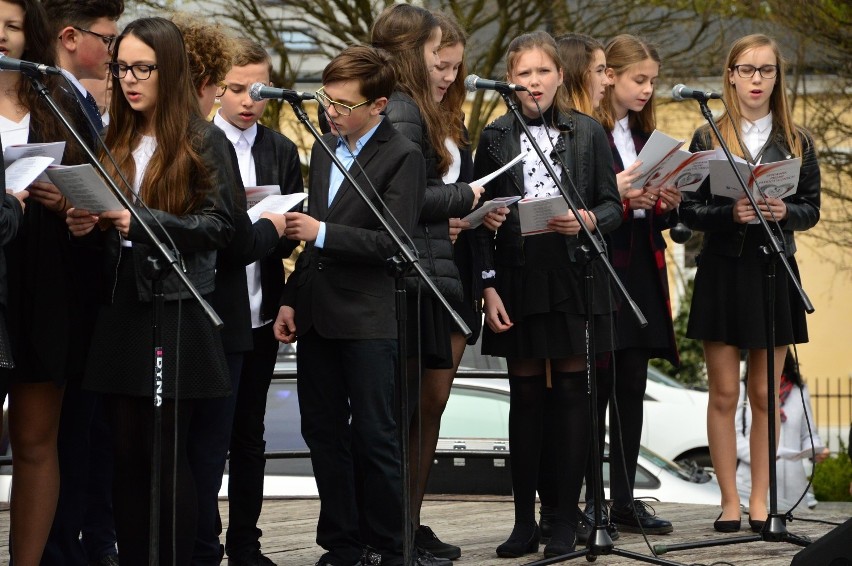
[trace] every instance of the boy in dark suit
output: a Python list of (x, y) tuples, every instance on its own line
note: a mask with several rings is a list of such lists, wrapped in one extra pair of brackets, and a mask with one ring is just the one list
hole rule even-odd
[[(245, 266), (244, 291), (249, 309), (245, 309), (246, 320), (240, 325), (251, 329), (247, 348), (243, 348), (241, 366), (237, 383), (233, 384), (235, 400), (229, 454), (229, 523), (225, 545), (230, 566), (267, 566), (274, 563), (261, 553), (260, 532), (257, 525), (262, 506), (265, 463), (264, 423), (267, 394), (273, 374), (279, 344), (272, 333), (272, 323), (277, 315), (278, 303), (284, 284), (284, 270), (282, 260), (290, 255), (298, 243), (282, 237), (263, 258)], [(295, 144), (283, 135), (258, 123), (267, 103), (253, 101), (248, 94), (251, 85), (258, 82), (270, 84), (271, 61), (265, 49), (256, 42), (246, 39), (234, 40), (234, 62), (216, 93), (222, 105), (212, 120), (223, 131), (234, 146), (244, 187), (279, 185), (282, 194), (303, 192), (300, 160)], [(224, 301), (233, 301), (233, 297), (224, 297)]]
[[(324, 143), (333, 149), (361, 186), (368, 186), (365, 176), (371, 180), (378, 195), (367, 192), (374, 205), (383, 200), (387, 216), (394, 215), (405, 232), (410, 232), (417, 220), (426, 184), (425, 164), (418, 148), (395, 130), (382, 114), (396, 82), (388, 54), (368, 46), (352, 46), (339, 53), (324, 70), (318, 99), (327, 109), (332, 133), (324, 136), (312, 149), (308, 214), (287, 213), (286, 237), (307, 242), (282, 295), (282, 305), (274, 324), (275, 336), (285, 344), (299, 339), (297, 379), (303, 436), (309, 448), (321, 502), (316, 542), (326, 550), (317, 566), (349, 566), (359, 563), (367, 545), (381, 555), (381, 565), (402, 565), (402, 480), (397, 428), (393, 408), (397, 341), (393, 277), (388, 274), (386, 262), (399, 251), (358, 194), (318, 144)], [(363, 480), (361, 506), (357, 503), (353, 460), (357, 460)], [(359, 531), (359, 516), (367, 527), (363, 536)]]

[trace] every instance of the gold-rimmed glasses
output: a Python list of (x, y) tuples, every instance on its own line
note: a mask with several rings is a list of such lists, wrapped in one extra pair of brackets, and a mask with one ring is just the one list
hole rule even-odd
[(352, 111), (371, 102), (369, 99), (354, 105), (350, 105), (330, 99), (324, 92), (324, 88), (321, 88), (316, 91), (316, 100), (327, 110), (332, 107), (338, 115), (345, 116), (351, 115)]

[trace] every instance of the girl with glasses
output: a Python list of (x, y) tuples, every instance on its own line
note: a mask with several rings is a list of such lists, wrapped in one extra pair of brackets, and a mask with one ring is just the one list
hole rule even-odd
[[(129, 23), (117, 39), (111, 67), (113, 90), (106, 144), (118, 165), (103, 157), (105, 168), (116, 179), (123, 175), (132, 186), (125, 189), (131, 201), (144, 200), (152, 212), (142, 211), (143, 218), (156, 218), (176, 245), (185, 272), (202, 296), (208, 297), (213, 290), (217, 249), (222, 249), (232, 237), (232, 194), (237, 181), (233, 170), (230, 143), (221, 131), (201, 118), (182, 35), (174, 23), (161, 18), (145, 18)], [(123, 564), (147, 564), (149, 533), (149, 490), (139, 488), (150, 484), (152, 428), (152, 282), (141, 273), (147, 256), (156, 253), (127, 209), (94, 215), (84, 210), (70, 209), (68, 223), (72, 234), (100, 245), (107, 280), (103, 304), (99, 310), (84, 383), (87, 388), (103, 393), (113, 435), (115, 459), (114, 507), (117, 538)], [(169, 269), (163, 279), (165, 302), (161, 321), (164, 362), (160, 528), (160, 564), (172, 564), (173, 546), (177, 564), (191, 563), (196, 531), (196, 489), (187, 456), (187, 433), (192, 423), (195, 400), (227, 396), (231, 387), (221, 339), (200, 307)], [(179, 512), (172, 514), (174, 499)]]
[[(760, 249), (768, 243), (762, 227), (751, 223), (757, 216), (746, 197), (737, 200), (711, 195), (708, 181), (694, 194), (687, 197), (681, 207), (682, 220), (691, 228), (705, 232), (698, 263), (687, 336), (703, 341), (709, 381), (708, 438), (713, 464), (722, 493), (721, 512), (713, 527), (719, 532), (732, 532), (740, 529), (740, 500), (736, 483), (737, 452), (734, 423), (739, 391), (741, 350), (748, 350), (748, 396), (753, 416), (750, 438), (751, 468), (751, 491), (749, 499), (749, 523), (752, 530), (759, 533), (767, 517), (768, 469), (768, 394), (777, 396), (787, 345), (809, 341), (804, 308), (784, 270), (779, 268), (775, 281), (775, 343), (769, 346), (774, 357), (775, 391), (767, 391), (767, 347), (764, 279), (766, 259)], [(730, 151), (754, 164), (802, 157), (797, 193), (784, 199), (770, 198), (759, 201), (759, 211), (779, 237), (787, 259), (798, 278), (794, 232), (807, 230), (817, 223), (820, 213), (820, 173), (812, 137), (793, 122), (779, 46), (772, 38), (757, 33), (738, 39), (732, 44), (722, 76), (724, 82), (723, 95), (728, 110), (716, 122)], [(706, 150), (718, 146), (708, 126), (702, 126), (693, 135), (690, 151)]]

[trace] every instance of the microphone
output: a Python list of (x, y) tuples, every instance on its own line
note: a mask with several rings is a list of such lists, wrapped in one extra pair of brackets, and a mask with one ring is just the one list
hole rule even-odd
[(692, 89), (682, 84), (678, 84), (673, 87), (672, 94), (673, 101), (682, 101), (686, 99), (694, 99), (700, 101), (706, 101), (712, 99), (721, 99), (722, 95), (718, 93), (710, 91), (704, 92)]
[(50, 75), (62, 75), (61, 71), (56, 67), (46, 65), (7, 57), (0, 53), (0, 71), (17, 71), (31, 76)]
[(311, 100), (315, 99), (314, 94), (285, 89), (266, 86), (262, 83), (257, 82), (251, 85), (249, 92), (251, 99), (255, 101), (260, 101), (266, 99), (272, 99), (285, 100), (289, 102), (296, 102), (304, 100)]
[(482, 79), (473, 73), (465, 78), (464, 83), (466, 90), (470, 92), (473, 92), (479, 89), (492, 90), (505, 93), (513, 91), (529, 91), (525, 86), (505, 82)]

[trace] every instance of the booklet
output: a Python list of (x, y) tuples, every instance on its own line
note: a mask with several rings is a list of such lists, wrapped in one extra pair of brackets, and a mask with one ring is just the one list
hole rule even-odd
[(304, 192), (285, 195), (277, 194), (269, 195), (248, 209), (247, 213), (253, 223), (257, 222), (263, 212), (269, 212), (277, 214), (284, 214), (302, 203), (309, 195)]
[(809, 446), (801, 450), (797, 450), (781, 446), (779, 446), (776, 456), (781, 459), (792, 460), (800, 460), (812, 458), (814, 454), (819, 454), (823, 452), (824, 448), (823, 446), (815, 445), (813, 449)]
[(483, 186), (522, 160), (526, 157), (526, 153), (521, 153), (514, 158), (512, 160), (495, 171), (479, 179), (473, 181), (468, 184), (471, 186)]
[(268, 196), (273, 195), (281, 195), (280, 185), (265, 185), (263, 186), (245, 187), (245, 191), (247, 200), (247, 209), (251, 208)]
[[(751, 171), (748, 163), (743, 160), (736, 159), (737, 168), (757, 201), (762, 198), (758, 189), (758, 184), (768, 198), (783, 198), (796, 193), (801, 165), (801, 158), (795, 158), (781, 161), (757, 165)], [(733, 170), (727, 160), (710, 160), (710, 166), (711, 194), (736, 199), (742, 199), (745, 195)]]
[(5, 169), (6, 189), (14, 193), (25, 190), (32, 182), (36, 180), (54, 160), (52, 157), (34, 156), (32, 157), (26, 157), (17, 159)]
[(482, 203), (481, 206), (463, 218), (461, 219), (470, 223), (470, 228), (476, 228), (482, 224), (486, 215), (491, 211), (495, 210), (501, 207), (508, 207), (521, 199), (521, 196), (512, 196), (510, 197), (499, 197)]
[[(36, 157), (49, 157), (53, 159), (53, 163), (60, 164), (64, 153), (65, 145), (64, 141), (59, 142), (39, 143), (31, 143), (14, 145), (4, 148), (3, 154), (4, 160), (4, 167), (7, 168), (14, 162), (21, 158)], [(41, 173), (35, 180), (41, 182), (51, 182), (45, 173)]]
[(554, 231), (547, 226), (549, 220), (555, 216), (563, 216), (567, 214), (569, 207), (562, 195), (557, 195), (552, 197), (534, 198), (526, 198), (518, 201), (518, 209), (522, 236), (538, 234)]
[(709, 161), (717, 156), (716, 150), (710, 150), (693, 153), (679, 149), (662, 165), (658, 169), (646, 183), (646, 188), (661, 188), (665, 186), (673, 185), (683, 192), (697, 191), (710, 172)]
[(95, 214), (107, 211), (123, 210), (124, 207), (110, 189), (91, 164), (83, 164), (72, 166), (51, 166), (45, 171), (49, 179), (71, 203), (73, 207), (87, 210)]
[(655, 177), (658, 170), (666, 165), (667, 161), (671, 159), (685, 142), (671, 137), (663, 133), (658, 130), (654, 130), (641, 151), (637, 156), (637, 160), (642, 162), (636, 171), (639, 174), (632, 184), (636, 187), (645, 187), (648, 182)]

